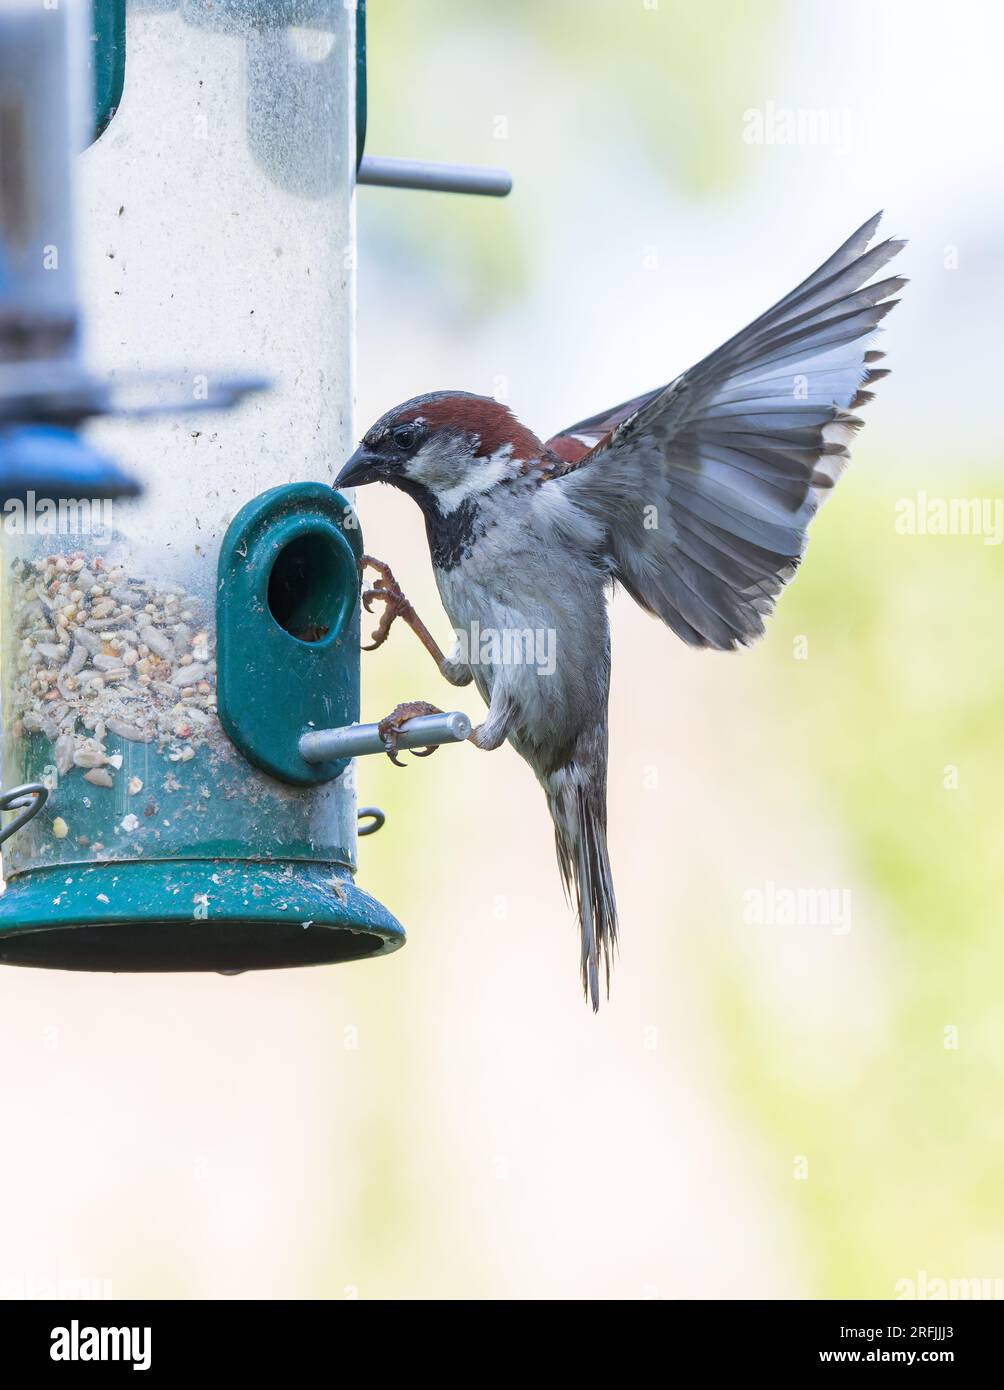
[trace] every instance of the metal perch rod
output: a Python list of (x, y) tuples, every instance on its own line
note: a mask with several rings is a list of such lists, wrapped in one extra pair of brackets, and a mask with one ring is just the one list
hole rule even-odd
[[(312, 730), (301, 735), (298, 750), (305, 761), (312, 764), (328, 762), (386, 751), (376, 722), (323, 730)], [(419, 716), (406, 723), (398, 735), (397, 744), (399, 750), (465, 741), (471, 732), (471, 721), (464, 712), (454, 711), (449, 713)]]
[(472, 194), (499, 197), (507, 196), (512, 189), (512, 178), (508, 171), (500, 168), (457, 165), (381, 157), (363, 156), (357, 175), (357, 183), (363, 185)]

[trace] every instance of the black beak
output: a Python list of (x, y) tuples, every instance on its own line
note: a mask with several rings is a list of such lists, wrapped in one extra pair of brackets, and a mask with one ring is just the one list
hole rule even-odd
[(334, 488), (344, 488), (358, 486), (378, 480), (382, 471), (382, 460), (366, 451), (361, 445), (344, 465), (334, 482)]

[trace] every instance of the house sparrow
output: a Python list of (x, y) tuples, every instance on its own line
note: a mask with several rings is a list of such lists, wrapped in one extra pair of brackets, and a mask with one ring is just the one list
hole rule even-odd
[[(730, 650), (758, 640), (781, 588), (792, 578), (804, 552), (808, 524), (847, 462), (849, 442), (861, 421), (851, 412), (871, 399), (870, 385), (887, 373), (868, 346), (905, 280), (897, 276), (861, 286), (905, 244), (891, 239), (868, 249), (881, 214), (868, 221), (802, 284), (713, 353), (672, 381), (542, 441), (498, 401), (464, 392), (438, 391), (397, 405), (373, 425), (334, 483), (340, 488), (385, 481), (414, 497), (424, 515), (436, 581), (458, 641), (446, 656), (405, 598), (387, 566), (366, 556), (380, 576), (363, 601), (386, 605), (372, 645), (380, 645), (398, 616), (411, 625), (447, 680), (458, 687), (475, 681), (489, 714), (470, 736), (477, 747), (494, 750), (507, 739), (530, 765), (546, 793), (566, 895), (574, 892), (580, 926), (582, 987), (597, 1010), (601, 961), (607, 982), (619, 928), (606, 839), (607, 714), (610, 654), (606, 593), (617, 582), (691, 646)], [(394, 761), (396, 734), (408, 719), (437, 708), (419, 701), (400, 706), (380, 726)], [(553, 670), (527, 660), (527, 636), (544, 633), (554, 641)]]

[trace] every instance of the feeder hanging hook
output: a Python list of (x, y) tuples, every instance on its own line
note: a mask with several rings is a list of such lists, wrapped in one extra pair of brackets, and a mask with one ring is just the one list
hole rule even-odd
[[(49, 790), (43, 783), (37, 782), (18, 786), (8, 791), (0, 791), (0, 811), (11, 810), (24, 807), (22, 814), (0, 829), (0, 844), (2, 844), (37, 815), (48, 799)], [(28, 798), (32, 798), (29, 804)]]

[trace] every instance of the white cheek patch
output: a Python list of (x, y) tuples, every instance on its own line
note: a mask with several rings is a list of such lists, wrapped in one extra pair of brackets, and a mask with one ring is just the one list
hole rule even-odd
[(403, 470), (406, 477), (437, 495), (442, 490), (455, 485), (464, 468), (464, 463), (457, 448), (444, 447), (441, 442), (430, 440), (425, 443), (412, 459), (407, 462)]
[(404, 468), (405, 476), (428, 489), (436, 499), (443, 514), (448, 515), (470, 497), (487, 492), (498, 483), (517, 474), (520, 465), (512, 460), (513, 446), (508, 442), (487, 458), (472, 458), (469, 450), (459, 441), (447, 443), (430, 439)]

